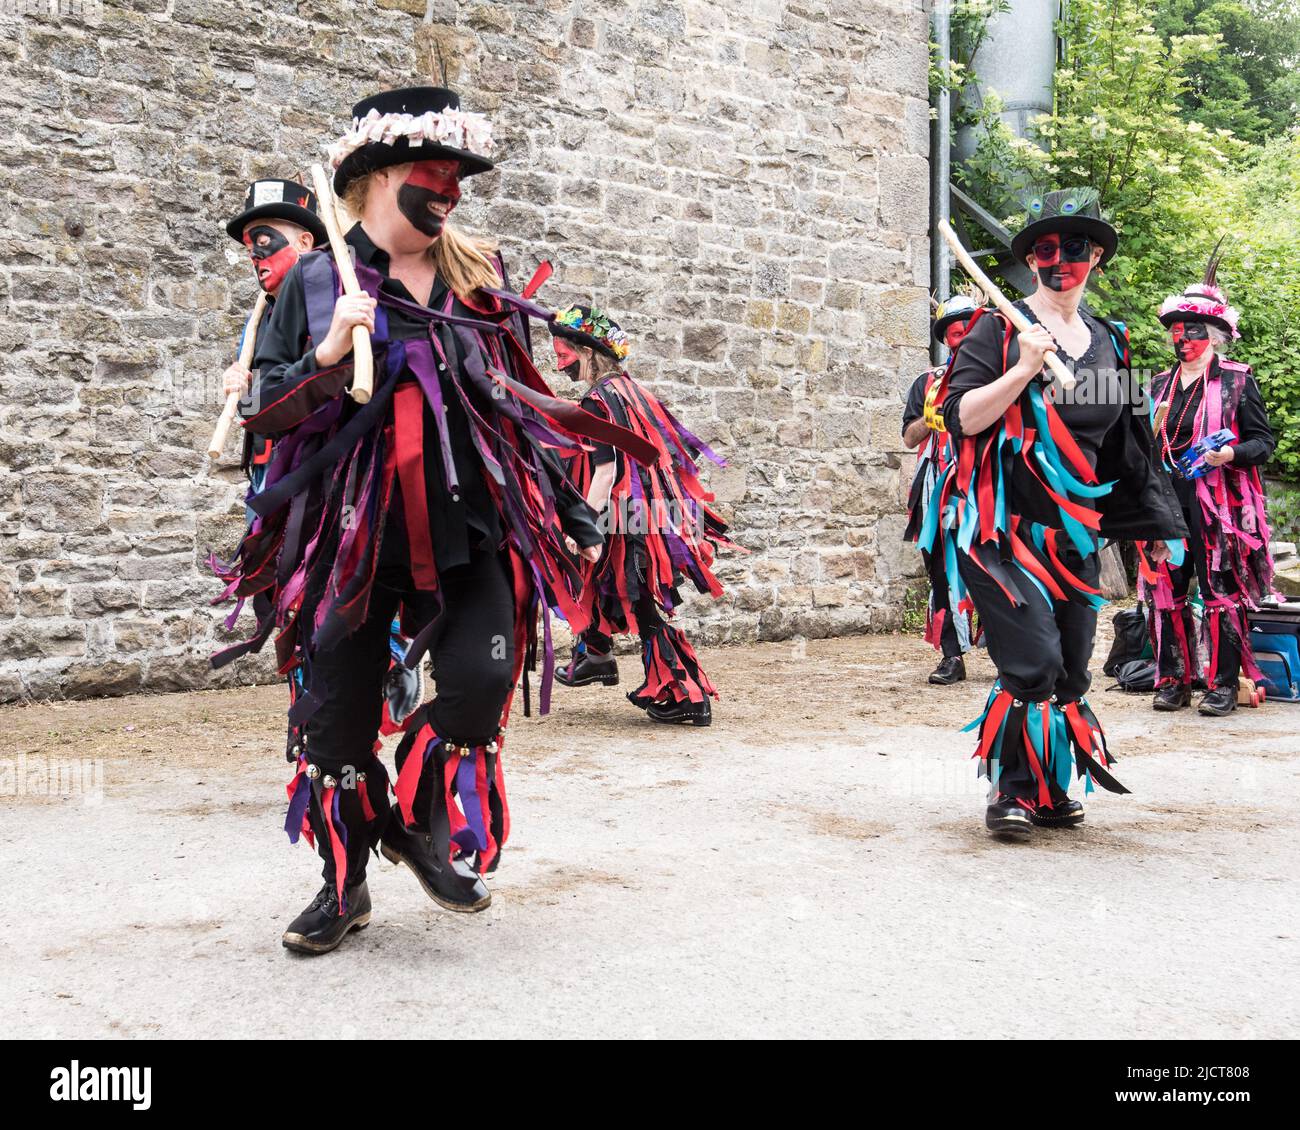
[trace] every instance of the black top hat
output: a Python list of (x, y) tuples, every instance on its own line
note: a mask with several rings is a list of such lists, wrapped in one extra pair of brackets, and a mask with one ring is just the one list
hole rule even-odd
[(1075, 188), (1055, 191), (1027, 197), (1024, 225), (1012, 240), (1012, 253), (1017, 262), (1024, 263), (1030, 254), (1033, 243), (1043, 234), (1056, 232), (1064, 234), (1081, 233), (1104, 249), (1098, 265), (1103, 267), (1115, 254), (1118, 244), (1118, 234), (1114, 228), (1101, 217), (1097, 190), (1089, 188)]
[(942, 342), (947, 328), (955, 322), (971, 319), (982, 305), (967, 294), (958, 294), (948, 299), (937, 307), (934, 312), (933, 337)]
[[(460, 162), (460, 176), (465, 177), (492, 170), (494, 162), (469, 147), (476, 143), (490, 152), (490, 126), (480, 114), (461, 114), (459, 96), (449, 89), (434, 87), (410, 87), (386, 91), (362, 100), (353, 107), (353, 128), (330, 151), (335, 164), (334, 191), (341, 195), (354, 180), (377, 170), (417, 160), (456, 160)], [(437, 116), (452, 111), (443, 124), (447, 127), (438, 140), (427, 136), (414, 136), (401, 130), (426, 114)], [(360, 132), (371, 115), (373, 124), (388, 118), (387, 140), (366, 140)]]
[(243, 231), (250, 221), (262, 218), (287, 220), (310, 231), (317, 245), (323, 244), (328, 239), (326, 227), (319, 217), (315, 195), (303, 185), (293, 181), (274, 179), (262, 179), (249, 185), (243, 210), (226, 225), (227, 233), (236, 241), (242, 242)]

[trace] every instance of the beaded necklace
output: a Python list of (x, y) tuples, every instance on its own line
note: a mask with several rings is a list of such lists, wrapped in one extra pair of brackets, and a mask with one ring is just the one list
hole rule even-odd
[[(1170, 410), (1175, 392), (1180, 384), (1181, 367), (1173, 373), (1169, 386), (1169, 394), (1166, 400), (1165, 410), (1161, 418), (1160, 430), (1164, 451), (1168, 460), (1172, 463), (1175, 450), (1183, 450), (1189, 448), (1201, 438), (1197, 433), (1194, 425), (1192, 437), (1186, 443), (1175, 449), (1170, 441), (1167, 427)], [(1197, 384), (1203, 384), (1209, 368), (1198, 376), (1188, 390), (1186, 400), (1175, 427), (1174, 435), (1180, 434), (1186, 416), (1194, 401), (1193, 393)], [(1203, 403), (1204, 389), (1201, 396)]]

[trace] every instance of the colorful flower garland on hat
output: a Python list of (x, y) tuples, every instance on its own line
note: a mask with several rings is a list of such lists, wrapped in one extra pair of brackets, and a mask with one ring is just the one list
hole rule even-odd
[(555, 317), (556, 324), (597, 339), (621, 361), (627, 357), (630, 351), (630, 343), (624, 331), (609, 319), (608, 315), (593, 306), (585, 317), (579, 307), (574, 306), (558, 312)]

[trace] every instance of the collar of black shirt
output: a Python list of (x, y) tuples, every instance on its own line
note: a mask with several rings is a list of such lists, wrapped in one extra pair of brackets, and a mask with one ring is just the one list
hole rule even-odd
[[(389, 287), (396, 295), (411, 301), (421, 301), (412, 296), (404, 285), (399, 281), (391, 279), (390, 270), (391, 261), (389, 253), (377, 246), (358, 222), (346, 233), (345, 240), (354, 250), (358, 262), (373, 269), (390, 281)], [(437, 308), (446, 296), (447, 288), (440, 276), (435, 276), (432, 293), (428, 304), (430, 308)]]

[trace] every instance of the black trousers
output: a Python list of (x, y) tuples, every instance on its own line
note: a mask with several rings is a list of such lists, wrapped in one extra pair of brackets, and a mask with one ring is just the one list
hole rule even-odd
[[(626, 535), (615, 535), (625, 537), (627, 555), (624, 566), (628, 571), (626, 583), (630, 589), (635, 588), (637, 594), (632, 601), (632, 610), (637, 621), (640, 638), (644, 644), (663, 628), (667, 622), (647, 585), (648, 553), (642, 538)], [(590, 650), (603, 654), (610, 654), (613, 646), (613, 637), (592, 627), (582, 634), (582, 640)], [(598, 599), (602, 602), (605, 616), (617, 624), (623, 623), (625, 615), (617, 593), (604, 590)], [(612, 585), (612, 581), (607, 580), (606, 585)]]
[[(1203, 674), (1198, 664), (1196, 632), (1191, 612), (1183, 604), (1189, 592), (1192, 578), (1196, 578), (1203, 599), (1210, 597), (1208, 556), (1199, 503), (1183, 487), (1184, 480), (1179, 481), (1179, 496), (1183, 506), (1183, 516), (1188, 528), (1187, 551), (1181, 566), (1169, 565), (1172, 593), (1180, 607), (1172, 611), (1155, 611), (1161, 617), (1159, 654), (1157, 658), (1158, 681), (1162, 683), (1191, 683)], [(1234, 633), (1224, 625), (1220, 629), (1217, 670), (1208, 674), (1212, 686), (1236, 688), (1240, 672), (1241, 650)], [(1176, 630), (1175, 617), (1181, 617), (1184, 637), (1189, 645), (1184, 652)], [(1207, 606), (1207, 615), (1213, 614)]]
[[(640, 637), (644, 643), (663, 627), (666, 622), (652, 596), (643, 589), (633, 604), (633, 609), (637, 620)], [(590, 650), (603, 654), (609, 654), (613, 647), (613, 637), (594, 628), (583, 633), (582, 638)]]
[[(1050, 602), (1034, 587), (1025, 605), (1016, 608), (993, 580), (963, 553), (958, 552), (958, 567), (980, 617), (989, 656), (996, 666), (1001, 687), (1023, 702), (1043, 702), (1055, 697), (1064, 705), (1085, 695), (1091, 683), (1090, 665), (1098, 613), (1088, 606), (1065, 601)], [(1033, 799), (1038, 788), (1024, 759), (1018, 767), (1003, 772), (998, 788), (1003, 794)], [(1100, 574), (1100, 560), (1095, 552), (1084, 559), (1070, 546), (1062, 554), (1063, 563), (1082, 580), (1095, 586)]]
[[(512, 683), (514, 656), (514, 597), (505, 557), (495, 553), (475, 552), (470, 563), (440, 571), (443, 608), (429, 647), (437, 693), (430, 706), (430, 722), (439, 735), (458, 744), (483, 744), (495, 737)], [(384, 680), (389, 664), (389, 630), (399, 604), (404, 605), (404, 624), (426, 624), (438, 610), (434, 597), (415, 588), (400, 535), (390, 543), (386, 533), (367, 615), (357, 630), (332, 649), (317, 652), (311, 665), (311, 685), (324, 701), (308, 723), (307, 748), (309, 760), (334, 775), (348, 765), (361, 766), (369, 762), (381, 719)]]
[(923, 562), (930, 581), (931, 589), (930, 607), (932, 615), (940, 611), (944, 613), (940, 635), (940, 648), (944, 659), (963, 656), (963, 649), (959, 640), (954, 614), (950, 606), (950, 593), (948, 584), (947, 573), (942, 555), (922, 550)]

